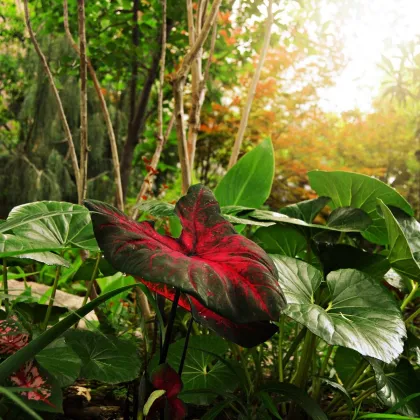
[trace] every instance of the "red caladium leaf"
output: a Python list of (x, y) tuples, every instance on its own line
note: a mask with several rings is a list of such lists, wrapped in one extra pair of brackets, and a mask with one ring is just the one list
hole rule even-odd
[(0, 355), (9, 355), (14, 353), (24, 347), (28, 343), (29, 339), (29, 335), (21, 329), (20, 325), (15, 317), (10, 318), (5, 320), (0, 321)]
[(181, 221), (183, 229), (179, 239), (161, 235), (154, 230), (152, 222), (136, 223), (112, 206), (97, 201), (87, 200), (86, 205), (92, 212), (92, 219), (96, 238), (107, 259), (116, 269), (151, 282), (162, 283), (175, 287), (198, 300), (201, 304), (220, 315), (238, 323), (246, 323), (258, 321), (278, 320), (283, 305), (285, 301), (277, 279), (277, 272), (274, 264), (270, 258), (258, 245), (237, 233), (231, 224), (222, 217), (218, 203), (209, 189), (199, 184), (191, 187), (186, 195), (176, 203), (175, 211)]
[(22, 392), (21, 395), (26, 396), (29, 400), (42, 401), (50, 405), (52, 404), (47, 400), (51, 395), (51, 386), (47, 384), (45, 379), (41, 376), (38, 369), (32, 360), (21, 367), (18, 372), (14, 373), (10, 378), (11, 382), (18, 387), (23, 388), (33, 388), (27, 392)]
[(181, 392), (183, 384), (179, 375), (172, 367), (165, 363), (158, 366), (154, 370), (151, 375), (151, 380), (153, 387), (157, 390), (166, 390), (165, 394), (154, 402), (146, 419), (155, 419), (157, 414), (160, 419), (160, 414), (165, 408), (169, 409), (169, 418), (175, 420), (181, 420), (186, 417), (187, 411), (184, 403), (176, 396)]
[[(183, 308), (191, 312), (195, 320), (204, 326), (211, 329), (221, 336), (243, 347), (251, 348), (266, 341), (274, 335), (277, 331), (277, 327), (273, 324), (267, 321), (258, 321), (249, 323), (239, 324), (221, 316), (202, 305), (197, 299), (181, 294), (178, 304)], [(137, 279), (141, 281), (151, 290), (173, 301), (175, 294), (175, 289), (162, 284), (147, 282), (139, 278)]]

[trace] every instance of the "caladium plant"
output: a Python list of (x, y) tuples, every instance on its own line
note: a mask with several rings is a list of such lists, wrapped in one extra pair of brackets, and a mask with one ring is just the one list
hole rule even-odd
[(192, 312), (195, 319), (213, 329), (221, 335), (241, 345), (251, 347), (268, 339), (277, 330), (269, 321), (277, 321), (285, 304), (285, 299), (278, 282), (276, 266), (266, 252), (252, 241), (237, 233), (231, 224), (221, 216), (219, 205), (210, 189), (198, 184), (191, 187), (186, 195), (176, 203), (175, 212), (182, 224), (182, 233), (178, 239), (156, 233), (152, 222), (137, 223), (115, 208), (107, 204), (89, 199), (84, 203), (91, 211), (96, 239), (106, 258), (117, 270), (135, 276), (158, 293), (172, 300), (176, 290), (181, 291), (180, 305)]

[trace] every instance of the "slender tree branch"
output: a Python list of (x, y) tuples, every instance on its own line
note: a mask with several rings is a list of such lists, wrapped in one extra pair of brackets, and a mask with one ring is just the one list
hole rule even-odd
[(81, 196), (80, 173), (76, 151), (74, 145), (72, 134), (65, 115), (61, 99), (55, 84), (54, 79), (45, 56), (41, 50), (31, 26), (28, 5), (28, 0), (23, 1), (25, 16), (25, 21), (31, 40), (40, 59), (48, 79), (56, 101), (57, 103), (59, 116), (61, 120), (67, 140), (75, 178), (76, 182), (76, 185), (79, 197)]
[(139, 210), (138, 206), (144, 198), (149, 190), (152, 188), (158, 163), (164, 146), (173, 124), (174, 120), (174, 116), (173, 115), (168, 127), (168, 134), (164, 136), (163, 129), (163, 90), (165, 70), (166, 46), (166, 8), (167, 10), (166, 0), (162, 0), (162, 42), (160, 64), (159, 89), (158, 94), (158, 131), (156, 147), (150, 166), (149, 171), (142, 184), (136, 200), (136, 205), (133, 210), (132, 217), (133, 219), (137, 219)]
[[(100, 104), (101, 109), (108, 133), (110, 141), (111, 153), (112, 157), (116, 190), (116, 203), (118, 208), (122, 211), (124, 210), (124, 205), (120, 169), (120, 165), (116, 138), (111, 119), (105, 99), (101, 89), (101, 87), (90, 59), (86, 55), (87, 66), (95, 88)], [(68, 8), (68, 4), (67, 0), (63, 0), (64, 18), (64, 26), (67, 37), (71, 45), (78, 55), (80, 55), (80, 50), (71, 33), (69, 25)]]
[(273, 12), (272, 10), (273, 0), (269, 0), (268, 10), (268, 14), (266, 22), (266, 27), (263, 45), (260, 55), (258, 64), (249, 89), (246, 103), (243, 110), (239, 129), (237, 134), (228, 166), (229, 169), (234, 166), (237, 161), (247, 125), (250, 112), (257, 85), (260, 78), (261, 71), (263, 66), (270, 42), (272, 25), (273, 23)]
[(79, 201), (81, 204), (86, 197), (87, 191), (88, 154), (89, 150), (88, 143), (87, 96), (87, 71), (86, 48), (85, 12), (85, 0), (78, 0), (78, 15), (80, 62), (80, 171), (81, 193), (81, 197), (79, 197)]
[(188, 151), (188, 145), (185, 132), (184, 111), (183, 93), (187, 75), (195, 59), (199, 55), (203, 45), (207, 38), (211, 29), (214, 24), (222, 0), (214, 0), (210, 11), (203, 24), (201, 31), (198, 33), (193, 45), (192, 44), (189, 51), (185, 56), (173, 80), (173, 89), (175, 105), (175, 113), (178, 144), (178, 151), (181, 168), (182, 184), (182, 193), (186, 194), (191, 182), (191, 166), (190, 157)]

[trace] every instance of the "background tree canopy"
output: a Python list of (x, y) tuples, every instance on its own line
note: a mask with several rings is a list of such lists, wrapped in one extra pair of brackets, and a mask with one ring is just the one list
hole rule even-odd
[[(338, 4), (332, 0), (316, 0), (301, 2), (289, 0), (274, 7), (274, 23), (270, 44), (255, 95), (241, 154), (268, 136), (272, 137), (277, 165), (275, 181), (269, 203), (274, 209), (313, 196), (305, 173), (311, 169), (348, 170), (375, 176), (399, 189), (412, 203), (419, 214), (419, 173), (420, 137), (418, 101), (420, 93), (420, 62), (415, 38), (399, 47), (395, 56), (382, 58), (382, 88), (368, 113), (358, 109), (332, 112), (321, 105), (322, 92), (334, 84), (353, 57), (346, 55), (343, 29), (346, 14), (358, 13), (359, 2), (338, 2), (340, 7), (329, 15), (319, 11)], [(6, 0), (0, 16), (2, 30), (0, 34), (0, 216), (4, 217), (13, 206), (26, 202), (46, 199), (76, 201), (76, 187), (66, 141), (50, 86), (25, 29), (22, 1)], [(120, 155), (122, 184), (127, 203), (132, 203), (148, 171), (147, 166), (156, 148), (159, 68), (162, 12), (160, 2), (152, 0), (120, 0), (109, 2), (86, 2), (86, 27), (89, 57), (95, 70), (109, 109)], [(217, 21), (217, 31), (199, 129), (194, 178), (213, 187), (225, 171), (264, 38), (266, 8), (263, 1), (222, 2)], [(32, 24), (55, 79), (76, 147), (79, 153), (80, 110), (78, 86), (79, 60), (65, 36), (62, 3), (51, 0), (38, 0), (29, 3)], [(115, 195), (111, 151), (97, 96), (90, 80), (88, 86), (88, 134), (90, 145), (88, 179), (88, 196), (110, 202)], [(173, 112), (171, 78), (189, 47), (185, 2), (169, 1), (167, 7), (167, 46), (163, 109), (164, 125), (167, 126)], [(171, 130), (162, 154), (152, 195), (165, 195), (166, 186), (174, 186), (166, 196), (169, 201), (179, 195), (180, 183), (175, 130)], [(69, 2), (70, 30), (77, 35), (77, 2)], [(185, 100), (186, 115), (192, 105), (187, 84)]]

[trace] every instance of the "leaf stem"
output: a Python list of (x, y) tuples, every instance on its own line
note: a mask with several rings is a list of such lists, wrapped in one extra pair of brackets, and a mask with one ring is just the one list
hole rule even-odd
[(320, 368), (318, 377), (314, 379), (313, 391), (312, 396), (314, 400), (318, 401), (320, 393), (321, 387), (321, 377), (323, 377), (333, 350), (335, 346), (329, 345), (328, 348), (322, 364)]
[(420, 315), (420, 306), (416, 311), (409, 316), (405, 321), (406, 326), (407, 325), (412, 321), (419, 315)]
[(287, 352), (282, 361), (283, 366), (283, 370), (284, 369), (289, 361), (290, 358), (296, 350), (301, 342), (305, 336), (306, 330), (306, 328), (302, 328), (302, 329), (295, 338)]
[(180, 296), (180, 290), (176, 288), (176, 291), (171, 309), (165, 334), (164, 342), (160, 356), (159, 364), (162, 364), (166, 362), (166, 360), (169, 348), (171, 337), (177, 309), (178, 303)]
[(419, 285), (418, 283), (411, 280), (412, 288), (411, 292), (410, 292), (404, 300), (401, 306), (401, 310), (402, 312), (411, 301), (414, 297), (415, 294), (418, 289)]
[(188, 324), (188, 328), (185, 341), (180, 363), (178, 371), (179, 376), (181, 377), (186, 357), (188, 348), (189, 340), (191, 333), (194, 320), (192, 315), (191, 317)]
[(316, 337), (313, 333), (308, 330), (306, 330), (303, 346), (301, 358), (299, 362), (298, 369), (296, 375), (294, 379), (294, 384), (300, 388), (304, 388), (306, 384), (309, 372), (312, 359), (313, 351), (314, 344), (316, 343)]
[[(7, 298), (8, 292), (8, 287), (7, 270), (8, 272), (7, 265), (7, 259), (5, 258), (3, 258), (3, 288), (5, 296), (5, 300), (4, 302), (6, 311), (6, 315), (8, 315), (10, 310), (10, 306), (8, 296)], [(1, 305), (1, 300), (0, 303)]]
[(42, 330), (44, 331), (47, 329), (48, 323), (52, 310), (52, 308), (54, 303), (57, 287), (58, 289), (58, 283), (61, 271), (61, 266), (57, 266), (56, 269), (55, 277), (51, 294), (43, 325)]
[(282, 350), (284, 334), (284, 315), (281, 315), (279, 325), (278, 349), (278, 367), (279, 381), (282, 382), (284, 381), (284, 376), (283, 355), (283, 350)]

